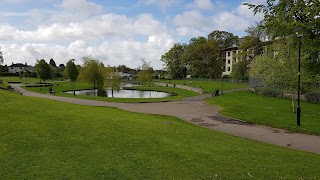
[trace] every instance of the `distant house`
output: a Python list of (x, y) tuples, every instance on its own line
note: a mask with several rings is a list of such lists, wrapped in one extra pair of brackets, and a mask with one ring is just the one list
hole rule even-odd
[(15, 63), (17, 64), (12, 63), (12, 65), (8, 66), (8, 69), (9, 73), (21, 73), (19, 72), (27, 70), (30, 71), (34, 71), (35, 68), (32, 66), (27, 65), (27, 63), (24, 64), (20, 63)]
[(118, 72), (118, 73), (121, 78), (121, 79), (132, 80), (133, 76), (133, 74), (128, 73)]

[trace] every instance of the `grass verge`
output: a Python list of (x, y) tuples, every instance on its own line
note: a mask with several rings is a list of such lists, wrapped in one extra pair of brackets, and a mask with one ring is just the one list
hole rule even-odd
[(173, 117), (157, 115), (149, 115), (128, 112), (113, 108), (103, 107), (90, 107), (22, 96), (8, 91), (0, 90), (0, 111), (2, 115), (0, 122), (0, 178), (5, 179), (248, 179), (252, 178), (259, 179), (317, 179), (320, 175), (320, 155), (298, 151), (234, 137), (193, 125)]
[[(161, 80), (160, 82), (168, 83), (173, 84), (180, 84), (188, 86), (198, 87), (203, 89), (205, 92), (210, 93), (214, 92), (218, 89), (222, 90), (222, 82), (220, 81), (207, 81), (201, 80), (203, 81), (191, 80)], [(248, 85), (244, 83), (240, 83), (224, 82), (223, 85), (223, 89), (226, 90), (230, 90), (240, 88), (248, 88)]]
[(292, 107), (291, 100), (266, 97), (259, 95), (246, 91), (240, 91), (242, 92), (237, 92), (225, 94), (224, 96), (220, 96), (216, 98), (207, 98), (206, 101), (208, 104), (217, 105), (222, 107), (220, 113), (227, 116), (243, 120), (249, 122), (255, 123), (278, 128), (284, 129), (295, 132), (299, 132), (311, 134), (320, 135), (320, 104), (312, 104), (304, 102), (301, 102), (302, 115), (301, 118), (301, 125), (300, 127), (296, 125), (296, 114), (292, 112)]

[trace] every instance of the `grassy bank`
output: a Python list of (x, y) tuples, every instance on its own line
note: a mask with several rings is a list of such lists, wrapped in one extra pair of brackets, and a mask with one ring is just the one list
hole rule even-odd
[(302, 126), (298, 127), (296, 124), (296, 114), (292, 112), (292, 107), (291, 100), (266, 97), (264, 97), (250, 92), (246, 92), (237, 92), (225, 94), (224, 96), (220, 96), (217, 98), (210, 98), (206, 99), (207, 103), (215, 105), (222, 107), (221, 114), (240, 119), (246, 121), (278, 128), (285, 129), (296, 132), (300, 132), (312, 134), (320, 135), (320, 104), (312, 104), (304, 102), (301, 103), (302, 112), (301, 121)]
[[(95, 100), (111, 102), (156, 102), (171, 101), (175, 101), (180, 100), (185, 97), (194, 96), (198, 95), (197, 93), (190, 91), (177, 88), (164, 87), (152, 85), (150, 87), (148, 86), (139, 86), (127, 88), (127, 89), (144, 90), (150, 90), (155, 91), (166, 92), (176, 94), (173, 96), (171, 96), (163, 98), (121, 98), (103, 97), (99, 97), (84, 95), (76, 95), (75, 97), (77, 98)], [(53, 89), (56, 93), (57, 96), (74, 97), (72, 94), (65, 93), (64, 91), (68, 91), (72, 89), (71, 84), (70, 82), (58, 82), (59, 85), (55, 84), (53, 87)], [(39, 93), (44, 93), (44, 94), (49, 92), (49, 87), (26, 87), (27, 90)], [(89, 84), (81, 82), (77, 82), (75, 86), (76, 86), (75, 89), (89, 89), (93, 86)]]
[[(173, 84), (179, 84), (196, 87), (202, 88), (205, 92), (210, 93), (214, 92), (218, 89), (222, 90), (222, 82), (220, 81), (207, 81), (203, 80), (199, 81), (195, 80), (161, 80), (160, 82), (168, 83)], [(224, 82), (223, 84), (223, 88), (224, 90), (228, 90), (240, 88), (248, 88), (248, 85), (244, 83), (240, 83)]]
[(4, 179), (248, 179), (252, 178), (259, 179), (305, 179), (318, 178), (320, 174), (320, 155), (307, 153), (234, 137), (193, 125), (172, 117), (157, 115), (149, 115), (127, 112), (113, 108), (101, 107), (90, 107), (22, 96), (11, 92), (0, 90), (0, 111), (3, 115), (0, 119), (0, 177)]

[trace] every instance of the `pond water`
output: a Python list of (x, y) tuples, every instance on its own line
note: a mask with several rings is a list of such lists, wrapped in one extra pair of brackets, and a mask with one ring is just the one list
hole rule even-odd
[[(106, 92), (101, 96), (106, 97), (125, 98), (161, 98), (165, 97), (172, 96), (172, 94), (163, 92), (151, 91), (130, 90), (123, 89), (123, 87), (131, 87), (136, 85), (130, 84), (122, 84), (121, 87), (120, 91), (113, 91), (113, 94), (111, 89), (106, 90)], [(75, 94), (81, 95), (98, 96), (97, 90), (78, 90), (80, 91), (75, 91)], [(65, 93), (68, 93), (73, 94), (73, 91), (69, 91)]]

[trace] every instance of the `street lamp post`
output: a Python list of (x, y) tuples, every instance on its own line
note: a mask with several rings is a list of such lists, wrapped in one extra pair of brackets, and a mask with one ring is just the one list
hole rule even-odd
[(297, 33), (298, 41), (298, 98), (297, 115), (297, 125), (300, 126), (301, 113), (300, 100), (300, 90), (301, 82), (300, 84), (301, 74), (301, 62), (300, 64), (301, 58), (301, 42), (302, 34)]
[[(221, 95), (223, 95), (223, 90), (224, 84), (224, 80), (223, 76), (224, 78), (223, 71), (222, 73), (222, 86)], [(224, 70), (224, 68), (225, 67), (221, 66), (222, 71)]]

